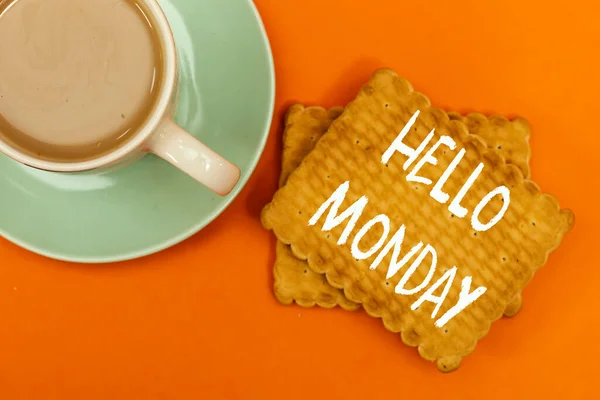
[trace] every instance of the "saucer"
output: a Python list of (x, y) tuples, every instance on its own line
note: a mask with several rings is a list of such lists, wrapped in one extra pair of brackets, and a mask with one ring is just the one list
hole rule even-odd
[(93, 263), (122, 261), (154, 253), (176, 244), (199, 231), (223, 212), (239, 193), (256, 167), (266, 142), (273, 113), (275, 89), (273, 62), (268, 40), (258, 12), (251, 0), (158, 0), (171, 24), (177, 45), (180, 69), (178, 102), (175, 121), (209, 147), (238, 166), (242, 172), (240, 182), (227, 197), (219, 197), (158, 157), (150, 155), (135, 163), (117, 170), (73, 175), (51, 173), (28, 168), (0, 154), (0, 235), (24, 248), (48, 257), (67, 261)]

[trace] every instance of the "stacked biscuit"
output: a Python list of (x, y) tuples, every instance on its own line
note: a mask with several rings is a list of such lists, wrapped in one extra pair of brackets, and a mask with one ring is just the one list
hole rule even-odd
[(280, 188), (261, 214), (264, 227), (273, 231), (278, 239), (274, 269), (276, 298), (283, 304), (297, 303), (302, 306), (342, 307), (351, 311), (362, 307), (372, 316), (382, 318), (385, 328), (401, 334), (404, 343), (417, 347), (422, 357), (435, 362), (441, 371), (453, 371), (487, 332), (491, 323), (503, 315), (514, 316), (521, 307), (521, 291), (570, 229), (575, 219), (571, 212), (560, 208), (555, 198), (544, 193), (529, 179), (530, 127), (525, 120), (518, 118), (511, 121), (499, 116), (486, 117), (475, 113), (464, 116), (432, 107), (425, 96), (414, 91), (409, 83), (390, 70), (378, 70), (346, 109), (292, 106), (286, 115)]

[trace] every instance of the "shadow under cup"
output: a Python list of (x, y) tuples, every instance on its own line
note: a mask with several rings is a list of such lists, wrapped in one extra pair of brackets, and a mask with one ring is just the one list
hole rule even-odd
[(150, 121), (165, 90), (165, 76), (166, 64), (163, 44), (153, 14), (143, 0), (119, 0), (115, 3), (104, 0), (0, 0), (0, 144), (16, 153), (24, 154), (36, 160), (65, 164), (72, 164), (94, 160), (112, 153), (131, 142)]

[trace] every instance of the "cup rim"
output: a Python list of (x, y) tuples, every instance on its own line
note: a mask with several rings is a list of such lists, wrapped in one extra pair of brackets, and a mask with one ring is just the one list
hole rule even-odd
[(36, 158), (19, 150), (0, 138), (0, 151), (14, 160), (27, 166), (51, 172), (80, 172), (89, 171), (119, 162), (143, 146), (151, 134), (156, 131), (167, 113), (174, 90), (177, 71), (177, 63), (176, 48), (172, 31), (167, 18), (157, 0), (137, 0), (145, 6), (145, 12), (150, 14), (152, 24), (157, 33), (162, 52), (163, 67), (163, 76), (161, 80), (158, 95), (158, 100), (150, 112), (150, 116), (144, 124), (132, 138), (126, 143), (109, 153), (90, 160), (73, 162), (48, 161)]

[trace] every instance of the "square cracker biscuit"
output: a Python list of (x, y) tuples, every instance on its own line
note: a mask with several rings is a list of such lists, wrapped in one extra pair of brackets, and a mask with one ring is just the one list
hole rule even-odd
[[(273, 268), (275, 297), (283, 304), (288, 305), (294, 302), (303, 307), (311, 307), (315, 305), (325, 308), (331, 308), (337, 305), (346, 310), (357, 310), (361, 304), (350, 301), (343, 295), (343, 291), (332, 286), (327, 281), (325, 275), (316, 273), (309, 268), (306, 262), (294, 256), (289, 246), (277, 240), (276, 249), (276, 260)], [(289, 176), (300, 164), (305, 157), (314, 147), (316, 143), (343, 111), (343, 107), (334, 107), (327, 110), (318, 106), (305, 107), (299, 103), (290, 107), (285, 117), (285, 127), (283, 137), (282, 167), (279, 184), (283, 186)], [(520, 167), (525, 176), (529, 177), (529, 162), (531, 149), (529, 144), (530, 132), (529, 124), (523, 118), (517, 118), (510, 121), (500, 116), (494, 115), (486, 117), (478, 113), (471, 113), (465, 116), (455, 112), (448, 112), (449, 118), (465, 122), (472, 134), (482, 137), (491, 149), (504, 155), (508, 163), (512, 163)], [(521, 308), (522, 300), (520, 294), (507, 306), (504, 315), (515, 316)]]
[[(440, 371), (456, 370), (463, 357), (473, 352), (478, 340), (487, 334), (492, 322), (501, 317), (509, 302), (519, 294), (573, 225), (574, 215), (568, 210), (562, 210), (554, 196), (542, 193), (536, 184), (524, 178), (522, 171), (488, 148), (482, 139), (469, 133), (464, 123), (431, 106), (429, 100), (391, 70), (378, 70), (330, 128), (264, 209), (261, 218), (265, 228), (273, 230), (279, 240), (290, 245), (295, 256), (307, 260), (311, 270), (326, 276), (329, 283), (344, 290), (345, 297), (362, 305), (370, 315), (382, 318), (385, 327), (393, 332), (399, 332), (404, 343), (416, 347), (423, 358), (436, 362)], [(444, 190), (453, 199), (477, 165), (483, 163), (484, 169), (461, 203), (470, 213), (493, 188), (504, 185), (510, 188), (510, 203), (503, 218), (489, 231), (479, 232), (473, 230), (469, 217), (459, 218), (429, 196), (427, 185), (408, 181), (402, 167), (407, 158), (395, 152), (387, 164), (382, 164), (381, 157), (417, 110), (421, 114), (403, 142), (415, 150), (432, 129), (440, 136), (450, 136), (466, 153), (458, 167), (445, 183)], [(376, 256), (357, 261), (351, 253), (351, 245), (357, 230), (379, 214), (388, 216), (391, 222), (391, 233), (397, 232), (401, 225), (406, 226), (401, 256), (419, 242), (430, 244), (436, 249), (439, 260), (433, 275), (425, 277), (428, 269), (403, 270), (386, 277), (392, 256), (390, 250), (375, 269), (368, 268)], [(323, 217), (312, 227), (308, 220), (343, 182), (350, 182), (348, 191), (340, 207), (340, 213), (365, 195), (369, 200), (347, 241), (340, 245), (336, 244), (346, 227), (347, 221), (328, 231), (323, 230)], [(476, 288), (486, 287), (484, 294), (440, 327), (434, 325), (434, 302), (423, 302), (416, 310), (411, 309), (425, 289), (418, 290), (424, 282), (440, 282), (453, 271), (455, 275), (444, 297), (438, 291), (432, 294), (444, 299), (437, 313), (438, 318), (456, 305), (465, 287), (472, 293)], [(420, 176), (426, 176), (436, 183), (453, 159), (453, 151), (438, 155), (438, 163), (421, 169)], [(371, 229), (362, 237), (359, 248), (374, 248), (382, 236), (382, 229)], [(481, 221), (488, 221), (503, 207), (496, 195), (480, 213)], [(396, 286), (411, 289), (412, 295), (402, 295), (395, 292)]]

